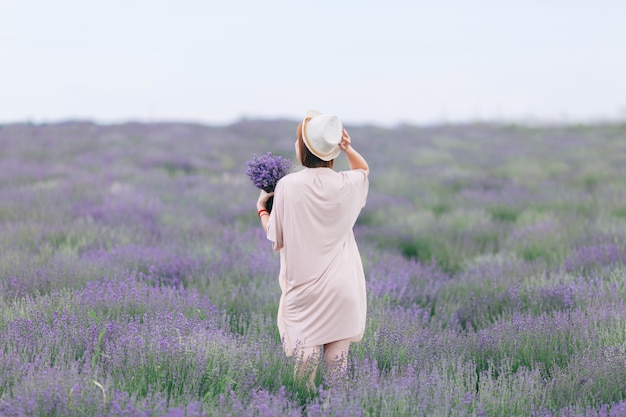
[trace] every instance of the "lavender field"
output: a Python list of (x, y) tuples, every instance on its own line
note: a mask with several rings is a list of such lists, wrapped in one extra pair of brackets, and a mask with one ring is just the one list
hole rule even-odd
[[(370, 164), (370, 195), (355, 230), (365, 267), (368, 290), (368, 320), (364, 340), (351, 346), (348, 386), (326, 380), (320, 371), (313, 392), (293, 377), (293, 359), (284, 357), (275, 323), (279, 297), (278, 258), (263, 233), (254, 208), (258, 193), (246, 175), (246, 160), (268, 151), (293, 159), (295, 120), (249, 121), (218, 127), (188, 124), (138, 124), (108, 125), (74, 122), (43, 125), (11, 124), (0, 126), (0, 416), (622, 416), (626, 416), (626, 125), (535, 127), (482, 124), (424, 127), (347, 126), (354, 144)], [(335, 168), (348, 168), (343, 158)]]

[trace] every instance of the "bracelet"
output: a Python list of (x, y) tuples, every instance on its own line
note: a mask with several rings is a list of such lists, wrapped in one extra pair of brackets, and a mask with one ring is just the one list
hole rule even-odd
[(263, 213), (267, 213), (265, 214), (269, 215), (269, 211), (266, 209), (262, 209), (258, 211), (258, 216), (259, 218), (262, 217)]

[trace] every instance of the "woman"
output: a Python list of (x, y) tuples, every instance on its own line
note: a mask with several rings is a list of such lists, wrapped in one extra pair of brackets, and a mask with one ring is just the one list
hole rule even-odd
[[(365, 204), (368, 191), (368, 163), (352, 146), (350, 137), (337, 117), (311, 110), (297, 128), (296, 155), (305, 169), (287, 175), (278, 182), (274, 193), (261, 192), (257, 202), (257, 209), (264, 229), (275, 251), (280, 251), (280, 268), (279, 281), (282, 293), (278, 313), (278, 326), (287, 356), (297, 355), (295, 374), (302, 377), (308, 374), (312, 385), (322, 346), (326, 367), (333, 373), (347, 369), (347, 356), (351, 342), (361, 340), (365, 329), (366, 309), (366, 294), (363, 267), (352, 229), (362, 208)], [(349, 162), (350, 170), (339, 172), (333, 171), (334, 161), (343, 150)], [(274, 195), (271, 215), (266, 209), (267, 200)]]

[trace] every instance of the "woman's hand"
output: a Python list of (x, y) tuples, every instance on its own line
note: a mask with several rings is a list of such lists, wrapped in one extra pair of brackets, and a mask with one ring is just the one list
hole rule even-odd
[(351, 139), (349, 134), (348, 133), (344, 127), (342, 130), (342, 137), (339, 144), (340, 149), (344, 151), (349, 147), (351, 146)]
[(261, 191), (257, 201), (257, 210), (261, 210), (266, 209), (266, 206), (269, 199), (271, 197), (274, 195), (274, 192), (268, 193), (266, 191), (262, 190)]

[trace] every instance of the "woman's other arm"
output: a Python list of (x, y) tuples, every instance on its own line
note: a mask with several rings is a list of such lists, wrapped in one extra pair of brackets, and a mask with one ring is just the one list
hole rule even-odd
[(263, 229), (267, 234), (269, 220), (270, 216), (268, 211), (266, 209), (267, 203), (270, 197), (274, 196), (274, 193), (268, 193), (262, 190), (261, 191), (259, 197), (257, 201), (257, 211), (260, 218)]

